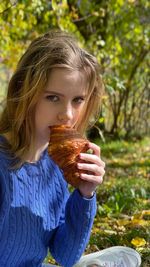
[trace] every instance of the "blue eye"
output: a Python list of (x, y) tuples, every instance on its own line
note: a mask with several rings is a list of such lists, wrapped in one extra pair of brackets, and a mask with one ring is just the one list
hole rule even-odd
[(56, 95), (49, 95), (45, 97), (47, 98), (45, 99), (47, 99), (52, 102), (58, 102), (59, 101), (59, 97)]

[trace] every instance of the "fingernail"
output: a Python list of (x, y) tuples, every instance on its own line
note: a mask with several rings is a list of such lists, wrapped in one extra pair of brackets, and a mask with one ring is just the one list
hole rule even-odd
[(77, 163), (77, 168), (81, 169), (79, 168), (81, 168), (81, 164), (79, 163)]

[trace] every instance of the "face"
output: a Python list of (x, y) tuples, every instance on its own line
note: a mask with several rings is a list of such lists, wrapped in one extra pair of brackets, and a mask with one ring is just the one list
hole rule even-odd
[(86, 86), (85, 75), (81, 72), (77, 71), (70, 71), (66, 69), (62, 68), (56, 68), (51, 71), (47, 86), (46, 87), (38, 102), (36, 107), (35, 118), (36, 136), (41, 139), (48, 141), (49, 139), (49, 126), (55, 125), (59, 125), (64, 124), (72, 127), (76, 124), (80, 117), (85, 106), (87, 97), (86, 92)]

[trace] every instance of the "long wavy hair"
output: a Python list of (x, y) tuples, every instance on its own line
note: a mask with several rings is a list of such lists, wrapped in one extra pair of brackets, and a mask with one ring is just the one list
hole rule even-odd
[(55, 31), (51, 31), (33, 40), (24, 54), (18, 63), (17, 68), (10, 81), (8, 87), (8, 91), (6, 100), (6, 104), (1, 115), (0, 122), (0, 134), (5, 135), (9, 134), (9, 146), (5, 146), (15, 157), (19, 159), (19, 165), (21, 165), (25, 160), (27, 152), (31, 149), (34, 142), (35, 130), (34, 117), (35, 119), (35, 108), (40, 96), (47, 84), (50, 73), (53, 68), (65, 68), (72, 71), (76, 70), (84, 72), (86, 76), (88, 96), (87, 103), (83, 112), (80, 116), (80, 119), (76, 126), (79, 132), (84, 133), (91, 124), (93, 124), (99, 113), (102, 96), (104, 87), (101, 78), (99, 65), (95, 57), (80, 47), (72, 35), (61, 31), (57, 30)]

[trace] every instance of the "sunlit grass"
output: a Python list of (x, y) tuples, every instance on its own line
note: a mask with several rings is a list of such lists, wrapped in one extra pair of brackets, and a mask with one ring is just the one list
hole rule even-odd
[(99, 249), (101, 249), (115, 245), (120, 245), (132, 247), (141, 253), (142, 259), (142, 266), (146, 267), (150, 266), (150, 243), (150, 138), (145, 138), (140, 141), (114, 141), (103, 143), (97, 140), (97, 143), (100, 144), (102, 156), (106, 163), (106, 173), (103, 185), (99, 187), (97, 194), (98, 209), (94, 224), (89, 246), (87, 250), (87, 253), (93, 250), (93, 246)]
[[(103, 184), (97, 189), (97, 213), (91, 235), (90, 241), (85, 253), (88, 253), (103, 249), (108, 247), (118, 245), (131, 247), (137, 250), (142, 255), (142, 267), (146, 267), (150, 266), (150, 139), (147, 137), (142, 140), (128, 141), (121, 140), (119, 141), (110, 141), (103, 144), (100, 140), (96, 140), (96, 143), (100, 145), (102, 157), (106, 164), (106, 173)], [(46, 260), (55, 263), (49, 256)]]

